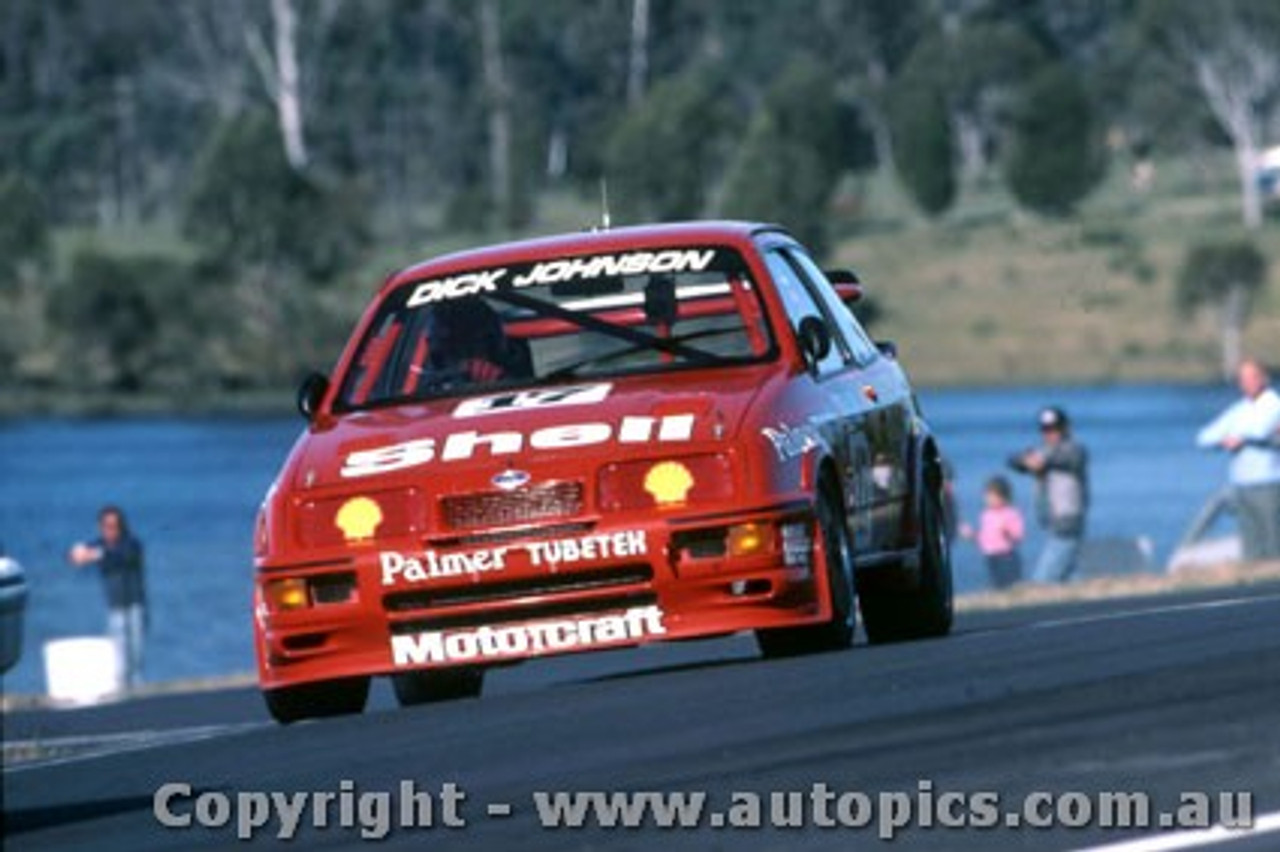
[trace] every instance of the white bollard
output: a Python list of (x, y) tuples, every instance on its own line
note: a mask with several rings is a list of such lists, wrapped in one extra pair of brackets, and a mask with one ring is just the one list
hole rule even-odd
[(120, 693), (123, 688), (123, 668), (116, 645), (111, 639), (104, 637), (73, 637), (46, 642), (43, 649), (48, 696), (56, 703), (75, 705), (93, 704)]

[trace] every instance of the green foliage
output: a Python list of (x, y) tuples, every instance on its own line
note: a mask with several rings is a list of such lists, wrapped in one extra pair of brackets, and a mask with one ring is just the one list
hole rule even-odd
[(9, 289), (17, 283), (18, 270), (23, 263), (40, 261), (46, 256), (49, 245), (49, 225), (43, 200), (34, 186), (19, 174), (0, 175), (0, 290)]
[(1267, 271), (1267, 259), (1253, 243), (1246, 240), (1203, 243), (1188, 250), (1179, 273), (1176, 292), (1177, 306), (1180, 312), (1187, 314), (1202, 306), (1220, 305), (1233, 290), (1241, 292), (1251, 301), (1265, 286)]
[[(195, 310), (188, 289), (188, 270), (184, 264), (164, 256), (119, 257), (87, 249), (74, 257), (68, 279), (56, 285), (49, 302), (49, 321), (64, 342), (63, 362), (68, 386), (103, 385), (119, 391), (138, 391), (154, 385), (155, 371), (175, 353), (166, 351), (166, 344), (177, 335), (190, 345), (190, 336), (181, 333)], [(187, 358), (197, 357), (196, 351), (186, 351)]]
[(808, 59), (799, 59), (788, 68), (769, 90), (749, 129), (728, 177), (723, 210), (730, 217), (775, 221), (787, 227), (816, 253), (824, 252), (828, 241), (827, 224), (831, 199), (844, 166), (844, 140), (841, 111), (835, 99), (834, 83), (823, 69)]
[(933, 217), (939, 216), (949, 208), (956, 198), (957, 188), (951, 126), (944, 96), (933, 82), (918, 76), (903, 78), (896, 86), (890, 112), (895, 159), (899, 175), (907, 192), (924, 213)]
[(1029, 80), (1022, 92), (1012, 120), (1012, 145), (1005, 166), (1005, 177), (1011, 192), (1021, 204), (1041, 214), (1055, 216), (1067, 216), (1100, 180), (1105, 172), (1105, 155), (1101, 130), (1088, 96), (1077, 76), (1064, 66), (1056, 65), (1042, 70)]
[(731, 114), (725, 107), (724, 94), (711, 75), (696, 68), (656, 85), (636, 109), (628, 113), (610, 136), (606, 161), (611, 203), (622, 217), (633, 220), (672, 220), (701, 216), (711, 187), (715, 184), (719, 164), (723, 159), (723, 142), (732, 133)]
[(935, 30), (920, 41), (908, 59), (903, 75), (924, 80), (943, 91), (949, 103), (963, 109), (997, 108), (1003, 95), (1018, 85), (1045, 60), (1045, 51), (1026, 30), (1012, 22), (975, 22), (964, 26), (954, 33)]
[(184, 231), (212, 261), (234, 268), (259, 264), (296, 271), (311, 281), (327, 282), (352, 265), (370, 239), (365, 202), (356, 186), (326, 183), (292, 169), (286, 160), (275, 126), (267, 117), (254, 115), (225, 123), (213, 136), (197, 160), (184, 215)]

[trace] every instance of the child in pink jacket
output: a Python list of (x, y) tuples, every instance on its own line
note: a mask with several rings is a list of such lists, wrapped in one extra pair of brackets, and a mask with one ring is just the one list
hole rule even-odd
[(983, 554), (992, 586), (997, 589), (1005, 589), (1022, 579), (1021, 558), (1018, 548), (1025, 535), (1025, 526), (1023, 516), (1016, 506), (1012, 505), (1012, 491), (1008, 480), (1000, 476), (994, 476), (984, 486), (984, 508), (981, 514), (977, 531), (966, 523), (960, 531), (964, 538), (975, 540), (979, 551)]

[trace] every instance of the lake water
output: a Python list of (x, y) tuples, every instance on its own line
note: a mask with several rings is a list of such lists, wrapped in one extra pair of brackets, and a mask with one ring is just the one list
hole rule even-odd
[[(63, 557), (70, 543), (94, 535), (96, 510), (104, 501), (122, 504), (147, 549), (152, 625), (147, 664), (147, 679), (164, 680), (249, 671), (253, 666), (250, 622), (252, 525), (258, 502), (302, 426), (297, 419), (147, 419), (96, 420), (23, 420), (0, 423), (0, 542), (26, 567), (31, 588), (24, 658), (4, 679), (5, 692), (40, 692), (44, 686), (40, 647), (48, 639), (101, 632), (106, 613), (97, 576), (69, 568)], [(1037, 440), (1033, 417), (1043, 403), (1061, 404), (1074, 416), (1079, 437), (1091, 448), (1094, 495), (1092, 534), (1151, 537), (1161, 563), (1198, 507), (1224, 480), (1225, 460), (1192, 447), (1194, 430), (1234, 398), (1230, 388), (1144, 387), (979, 389), (921, 392), (921, 401), (956, 468), (963, 514), (972, 519), (978, 508), (982, 481), (1000, 470), (1008, 454)], [(985, 586), (981, 563), (969, 545), (957, 547), (957, 586), (963, 591)], [(1030, 484), (1015, 481), (1017, 503), (1030, 511)], [(1039, 539), (1034, 530), (1026, 552), (1033, 556)]]

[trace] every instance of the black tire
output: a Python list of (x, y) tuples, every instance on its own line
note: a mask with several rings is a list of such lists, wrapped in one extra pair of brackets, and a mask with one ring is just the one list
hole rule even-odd
[(843, 507), (833, 488), (826, 488), (817, 506), (816, 519), (823, 546), (825, 569), (831, 596), (832, 614), (829, 620), (821, 624), (796, 628), (763, 629), (755, 632), (758, 645), (765, 658), (786, 657), (846, 649), (852, 646), (856, 630), (857, 611), (853, 582), (853, 559), (851, 539), (844, 518)]
[(370, 687), (370, 677), (355, 677), (341, 680), (314, 683), (263, 691), (263, 695), (270, 714), (277, 723), (288, 724), (306, 719), (328, 717), (361, 713), (366, 705)]
[(423, 704), (479, 697), (483, 689), (484, 672), (482, 668), (459, 667), (436, 670), (408, 672), (392, 676), (393, 689), (400, 707), (409, 707)]
[(950, 546), (946, 533), (939, 494), (931, 491), (923, 498), (921, 507), (920, 586), (915, 591), (864, 591), (859, 594), (863, 622), (870, 642), (875, 644), (943, 636), (950, 632), (953, 621), (953, 583)]

